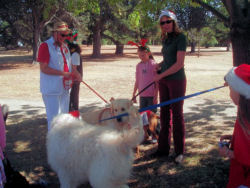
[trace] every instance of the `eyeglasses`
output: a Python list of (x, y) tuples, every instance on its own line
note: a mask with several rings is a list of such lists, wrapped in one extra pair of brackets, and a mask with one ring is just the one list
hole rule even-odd
[(168, 20), (160, 22), (160, 24), (161, 26), (165, 24), (169, 24), (173, 22), (173, 20)]
[(70, 35), (66, 34), (60, 34), (62, 38), (63, 37), (68, 37)]

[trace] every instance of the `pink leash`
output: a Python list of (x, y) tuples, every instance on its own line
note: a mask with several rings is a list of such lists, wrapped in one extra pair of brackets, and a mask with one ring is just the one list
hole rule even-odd
[(106, 103), (108, 103), (105, 99), (92, 88), (85, 82), (84, 81), (80, 81), (85, 85), (99, 97)]

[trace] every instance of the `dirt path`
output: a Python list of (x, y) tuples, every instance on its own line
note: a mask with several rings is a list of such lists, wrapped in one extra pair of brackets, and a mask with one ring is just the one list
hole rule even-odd
[[(133, 171), (133, 175), (129, 182), (130, 187), (199, 187), (218, 185), (224, 185), (227, 178), (225, 171), (228, 169), (228, 162), (224, 163), (218, 156), (216, 149), (219, 136), (223, 133), (232, 133), (233, 124), (236, 112), (228, 96), (228, 89), (224, 88), (219, 90), (205, 94), (192, 98), (186, 100), (184, 107), (186, 127), (186, 143), (187, 147), (185, 163), (179, 167), (173, 164), (170, 159), (160, 160), (155, 161), (148, 158), (147, 155), (155, 149), (156, 145), (144, 145), (140, 146), (142, 152), (140, 157), (136, 159)], [(47, 131), (44, 106), (41, 99), (41, 95), (39, 91), (39, 69), (38, 65), (30, 65), (31, 55), (24, 51), (16, 51), (6, 52), (0, 51), (0, 103), (7, 103), (10, 107), (10, 116), (7, 122), (7, 144), (6, 151), (14, 166), (24, 174), (30, 181), (42, 178), (51, 183), (51, 187), (58, 187), (58, 181), (56, 176), (50, 169), (46, 161), (45, 136)], [(104, 46), (102, 53), (104, 54), (102, 59), (90, 59), (91, 49), (90, 47), (83, 46), (84, 72), (84, 81), (99, 92), (108, 101), (111, 97), (118, 98), (130, 98), (132, 94), (134, 82), (135, 67), (138, 62), (135, 48), (125, 47), (125, 55), (121, 57), (112, 55), (114, 52), (114, 46)], [(185, 62), (185, 66), (187, 77), (187, 95), (193, 93), (204, 90), (223, 85), (224, 81), (224, 74), (229, 70), (232, 65), (232, 56), (231, 52), (226, 52), (220, 48), (207, 49), (202, 49), (201, 56), (199, 57), (187, 54)], [(81, 85), (80, 94), (80, 111), (83, 112), (104, 106), (104, 102), (83, 85)], [(161, 62), (160, 47), (151, 47), (157, 62)], [(222, 176), (217, 179), (217, 175)]]

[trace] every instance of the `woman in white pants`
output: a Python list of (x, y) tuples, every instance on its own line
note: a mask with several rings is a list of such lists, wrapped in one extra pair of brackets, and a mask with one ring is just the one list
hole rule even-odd
[(73, 76), (76, 81), (81, 81), (81, 76), (77, 71), (72, 69), (71, 58), (70, 52), (67, 46), (64, 42), (68, 35), (70, 30), (65, 22), (57, 22), (54, 26), (53, 31), (53, 35), (46, 41), (41, 44), (39, 48), (37, 60), (40, 64), (40, 89), (44, 103), (46, 108), (46, 112), (48, 124), (48, 131), (51, 127), (51, 122), (55, 116), (61, 113), (68, 113), (69, 109), (69, 95), (71, 87), (73, 82)]

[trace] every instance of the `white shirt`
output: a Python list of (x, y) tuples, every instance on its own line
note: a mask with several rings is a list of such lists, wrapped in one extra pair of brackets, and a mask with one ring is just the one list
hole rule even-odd
[(76, 52), (74, 52), (71, 57), (72, 66), (73, 65), (79, 66), (80, 64), (80, 55)]

